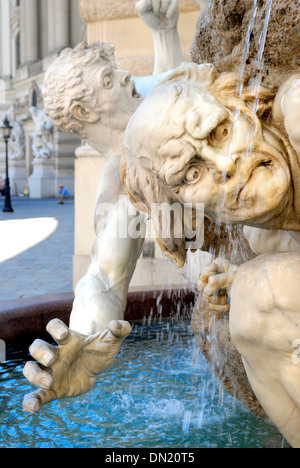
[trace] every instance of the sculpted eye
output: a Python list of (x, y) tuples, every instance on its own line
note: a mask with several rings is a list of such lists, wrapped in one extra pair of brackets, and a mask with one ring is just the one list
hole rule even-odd
[(202, 171), (201, 167), (196, 166), (192, 166), (187, 172), (185, 176), (184, 182), (188, 184), (192, 184), (198, 182), (202, 175)]
[(113, 85), (112, 82), (111, 78), (108, 74), (107, 76), (105, 76), (103, 80), (103, 84), (104, 88), (109, 89), (111, 89)]
[(228, 123), (224, 123), (220, 125), (211, 133), (209, 139), (212, 144), (224, 143), (225, 142), (231, 137), (232, 133), (232, 129), (230, 124)]

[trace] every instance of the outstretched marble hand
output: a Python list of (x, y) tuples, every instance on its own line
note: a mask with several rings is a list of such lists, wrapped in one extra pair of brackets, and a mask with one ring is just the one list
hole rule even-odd
[(170, 30), (176, 28), (178, 20), (179, 15), (178, 4), (178, 0), (139, 0), (136, 4), (136, 10), (138, 14), (147, 26), (155, 30)]
[(24, 369), (24, 375), (32, 384), (41, 388), (25, 396), (23, 404), (24, 412), (35, 413), (39, 412), (43, 405), (55, 400), (67, 397), (75, 397), (87, 393), (93, 386), (99, 373), (103, 373), (113, 362), (119, 351), (121, 344), (130, 332), (132, 328), (128, 322), (116, 320), (110, 322), (108, 329), (91, 336), (86, 336), (71, 330), (61, 320), (55, 319), (48, 323), (47, 330), (59, 346), (53, 346), (41, 340), (36, 340), (30, 348), (30, 353), (38, 362), (28, 362)]
[(198, 285), (198, 289), (203, 292), (204, 299), (208, 302), (210, 309), (220, 312), (229, 312), (230, 306), (230, 293), (238, 266), (230, 263), (228, 260), (221, 258), (217, 258), (214, 262), (206, 266), (201, 273)]

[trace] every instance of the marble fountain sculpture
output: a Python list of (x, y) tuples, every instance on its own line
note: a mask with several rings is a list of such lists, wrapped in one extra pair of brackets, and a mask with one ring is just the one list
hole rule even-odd
[[(29, 350), (37, 362), (26, 363), (24, 374), (32, 384), (41, 388), (25, 397), (23, 406), (26, 412), (37, 413), (48, 402), (65, 397), (83, 394), (92, 388), (99, 373), (103, 372), (111, 365), (118, 353), (122, 342), (131, 330), (130, 324), (123, 320), (126, 307), (128, 287), (144, 242), (142, 235), (135, 239), (129, 237), (120, 239), (113, 235), (115, 231), (128, 226), (132, 220), (139, 219), (142, 231), (146, 229), (146, 220), (140, 219), (140, 214), (131, 205), (120, 177), (120, 164), (124, 131), (131, 117), (142, 101), (142, 97), (136, 90), (136, 86), (129, 71), (116, 69), (113, 44), (97, 43), (91, 45), (81, 44), (74, 49), (66, 49), (49, 69), (45, 77), (43, 90), (44, 106), (53, 124), (65, 131), (77, 134), (106, 158), (107, 162), (101, 174), (97, 199), (95, 205), (95, 226), (97, 239), (93, 248), (91, 266), (77, 286), (69, 328), (60, 320), (51, 321), (47, 329), (60, 348), (53, 347), (41, 340), (35, 341)], [(156, 76), (135, 79), (145, 93), (165, 77), (169, 67), (176, 68), (183, 61), (177, 28), (179, 14), (177, 0), (168, 0), (157, 8), (156, 0), (142, 0), (136, 3), (137, 12), (145, 23), (152, 28), (156, 44), (155, 70)], [(165, 65), (163, 52), (165, 45), (171, 52), (172, 61)], [(101, 216), (101, 205), (110, 202), (111, 209), (107, 216)]]
[(23, 161), (25, 158), (25, 136), (24, 129), (21, 123), (17, 121), (13, 122), (13, 127), (10, 139), (8, 145), (9, 157), (10, 161)]
[(30, 109), (30, 113), (33, 121), (35, 125), (35, 130), (32, 136), (32, 149), (34, 160), (43, 159), (51, 159), (53, 156), (53, 151), (52, 132), (53, 126), (49, 118), (42, 109), (38, 109), (33, 106)]
[[(199, 282), (207, 299), (216, 310), (227, 312), (231, 287), (230, 328), (233, 341), (242, 356), (250, 383), (263, 408), (292, 446), (300, 446), (300, 414), (298, 388), (299, 374), (298, 355), (300, 247), (299, 151), (300, 85), (300, 73), (286, 81), (275, 97), (268, 88), (259, 87), (259, 107), (255, 113), (252, 107), (255, 98), (246, 77), (241, 95), (237, 97), (236, 92), (239, 75), (234, 73), (219, 74), (214, 66), (189, 64), (178, 69), (154, 90), (142, 103), (127, 126), (124, 143), (125, 150), (121, 167), (123, 181), (132, 203), (141, 211), (150, 212), (152, 203), (204, 203), (206, 216), (214, 222), (248, 225), (247, 232), (255, 238), (257, 227), (261, 250), (274, 234), (287, 244), (291, 237), (292, 252), (262, 255), (238, 268), (218, 260), (203, 271)], [(185, 236), (171, 243), (169, 239), (164, 249), (182, 266), (185, 258)], [(152, 133), (157, 138), (149, 140)], [(160, 119), (154, 119), (154, 112)]]
[[(185, 64), (158, 79), (159, 83), (143, 101), (136, 91), (127, 71), (116, 70), (112, 46), (95, 44), (64, 52), (46, 77), (44, 92), (45, 106), (54, 124), (78, 134), (108, 158), (108, 162), (102, 172), (95, 212), (95, 223), (98, 236), (93, 252), (93, 260), (87, 274), (78, 285), (69, 328), (59, 320), (51, 321), (47, 329), (58, 344), (58, 349), (38, 339), (29, 350), (36, 361), (27, 364), (23, 372), (30, 382), (41, 388), (24, 398), (24, 411), (36, 413), (48, 402), (68, 396), (77, 396), (90, 390), (98, 375), (111, 365), (130, 330), (130, 324), (123, 320), (129, 282), (143, 244), (143, 238), (118, 239), (113, 234), (121, 225), (137, 217), (142, 225), (141, 213), (145, 213), (145, 223), (153, 204), (204, 204), (206, 218), (217, 224), (245, 225), (244, 233), (258, 256), (240, 267), (218, 258), (202, 272), (199, 285), (212, 311), (229, 316), (231, 338), (240, 354), (253, 391), (267, 414), (292, 447), (300, 447), (299, 349), (300, 301), (300, 183), (300, 74), (295, 74), (286, 80), (277, 92), (260, 84), (255, 90), (246, 75), (230, 72), (219, 73), (213, 64)], [(186, 257), (186, 226), (183, 219), (182, 236), (158, 239), (161, 246), (181, 267)], [(164, 30), (169, 18), (177, 17), (177, 2), (168, 1), (169, 8), (159, 12), (160, 21), (155, 22)], [(112, 209), (104, 221), (96, 208), (108, 200), (116, 207), (122, 202), (121, 210)], [(138, 5), (142, 19), (144, 13), (156, 16), (151, 2), (141, 1)], [(159, 220), (155, 220), (158, 237), (160, 232)], [(60, 86), (55, 90), (55, 76)], [(119, 212), (127, 213), (123, 220)]]

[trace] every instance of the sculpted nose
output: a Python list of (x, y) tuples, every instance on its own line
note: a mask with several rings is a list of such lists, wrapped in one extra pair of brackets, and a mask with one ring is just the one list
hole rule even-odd
[(217, 172), (217, 179), (220, 183), (222, 180), (226, 180), (226, 178), (230, 177), (235, 174), (236, 169), (236, 165), (235, 160), (230, 157), (226, 156), (220, 156), (218, 155), (215, 160), (215, 164)]
[(122, 73), (121, 77), (121, 81), (120, 81), (122, 86), (127, 86), (131, 79), (131, 73), (127, 71), (126, 71)]

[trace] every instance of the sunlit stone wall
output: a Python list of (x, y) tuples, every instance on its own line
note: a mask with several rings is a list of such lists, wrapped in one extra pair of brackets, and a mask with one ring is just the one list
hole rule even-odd
[[(129, 69), (133, 75), (142, 76), (153, 73), (152, 72), (154, 62), (153, 57), (152, 34), (150, 29), (146, 27), (136, 14), (135, 9), (136, 0), (79, 0), (79, 6), (81, 17), (88, 26), (88, 42), (99, 40), (106, 42), (111, 42), (115, 45), (118, 68)], [(183, 52), (186, 60), (190, 60), (190, 49), (194, 38), (196, 25), (199, 15), (200, 7), (195, 0), (179, 0), (180, 12), (180, 17), (178, 26)]]

